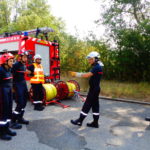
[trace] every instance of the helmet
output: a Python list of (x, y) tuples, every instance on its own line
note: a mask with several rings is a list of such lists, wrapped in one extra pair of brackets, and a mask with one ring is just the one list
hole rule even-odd
[(18, 53), (18, 54), (22, 56), (25, 55), (29, 55), (28, 51), (23, 50)]
[(92, 58), (100, 58), (100, 54), (98, 52), (94, 51), (92, 52), (90, 52), (86, 57), (87, 59)]
[(7, 62), (7, 60), (12, 59), (15, 57), (10, 53), (7, 53), (3, 54), (0, 58), (0, 64), (5, 64), (3, 63)]
[(37, 53), (34, 57), (34, 60), (38, 59), (42, 59), (42, 57), (38, 54)]

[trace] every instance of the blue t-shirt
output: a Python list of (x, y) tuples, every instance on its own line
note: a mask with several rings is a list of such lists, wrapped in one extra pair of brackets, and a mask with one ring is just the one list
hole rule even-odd
[(94, 74), (93, 75), (93, 76), (90, 77), (89, 82), (90, 88), (99, 88), (100, 86), (100, 81), (103, 73), (102, 68), (98, 63), (96, 63), (92, 66), (94, 67), (89, 71)]

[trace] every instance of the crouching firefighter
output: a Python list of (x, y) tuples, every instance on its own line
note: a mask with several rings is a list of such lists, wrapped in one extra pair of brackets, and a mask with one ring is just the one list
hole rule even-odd
[(31, 72), (30, 77), (31, 75), (30, 84), (31, 82), (31, 87), (33, 91), (33, 98), (34, 110), (41, 111), (44, 109), (43, 102), (44, 96), (42, 83), (43, 85), (45, 81), (44, 78), (44, 73), (43, 68), (41, 64), (41, 60), (42, 60), (41, 56), (38, 54), (37, 53), (34, 57), (34, 62), (30, 67), (29, 65), (28, 70), (32, 71)]
[(11, 69), (13, 64), (13, 60), (14, 56), (10, 53), (4, 53), (0, 58), (0, 91), (0, 138), (4, 140), (11, 140), (11, 136), (15, 136), (16, 134), (16, 132), (10, 130), (9, 126), (10, 124), (12, 112), (12, 78)]
[(102, 70), (103, 63), (100, 61), (99, 60), (100, 56), (99, 53), (95, 52), (92, 52), (87, 56), (88, 62), (92, 67), (92, 69), (87, 73), (70, 72), (71, 75), (75, 77), (91, 78), (89, 80), (89, 86), (90, 86), (88, 94), (85, 102), (80, 113), (80, 114), (79, 118), (75, 120), (71, 120), (71, 123), (75, 125), (81, 126), (83, 121), (86, 117), (91, 108), (92, 109), (93, 115), (93, 121), (91, 123), (87, 123), (87, 126), (90, 127), (98, 128), (99, 126), (98, 122), (99, 118), (99, 101), (100, 85), (100, 81), (103, 73)]
[(13, 110), (12, 119), (12, 127), (13, 129), (13, 124), (15, 125), (17, 123), (21, 124), (25, 124), (28, 125), (29, 123), (29, 121), (24, 119), (24, 115), (25, 109), (27, 103), (28, 93), (27, 86), (25, 78), (25, 74), (29, 74), (31, 72), (27, 70), (25, 65), (27, 61), (28, 57), (28, 52), (26, 51), (19, 53), (19, 60), (14, 64), (12, 69), (13, 77), (13, 86), (15, 91), (16, 107), (14, 111)]

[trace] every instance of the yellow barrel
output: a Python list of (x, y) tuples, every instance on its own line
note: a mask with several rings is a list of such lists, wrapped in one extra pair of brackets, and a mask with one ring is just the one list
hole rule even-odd
[(56, 97), (57, 93), (56, 87), (52, 84), (43, 84), (43, 86), (45, 90), (46, 97), (46, 101), (49, 101)]
[(69, 90), (68, 97), (70, 97), (74, 96), (74, 92), (76, 89), (76, 88), (75, 84), (68, 82), (66, 82), (67, 85)]

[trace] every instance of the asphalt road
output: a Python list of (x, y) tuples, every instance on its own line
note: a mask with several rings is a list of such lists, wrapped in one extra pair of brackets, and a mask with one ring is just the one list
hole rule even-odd
[(148, 115), (150, 115), (150, 105), (144, 105), (132, 103), (119, 102), (115, 101), (105, 100), (100, 99), (101, 108), (100, 111), (101, 115), (99, 123), (100, 123), (100, 128), (96, 129), (86, 127), (86, 123), (92, 120), (92, 114), (90, 113), (83, 123), (82, 127), (73, 126), (70, 122), (70, 119), (76, 119), (79, 115), (80, 110), (83, 103), (79, 100), (72, 99), (70, 100), (63, 100), (62, 103), (65, 104), (70, 105), (70, 107), (64, 109), (58, 105), (53, 104), (46, 107), (44, 111), (40, 112), (33, 110), (33, 107), (29, 101), (26, 109), (25, 118), (30, 120), (30, 124), (28, 126), (24, 125), (22, 129), (17, 131), (17, 136), (10, 141), (4, 141), (0, 140), (0, 150), (150, 150), (150, 123), (143, 120)]

